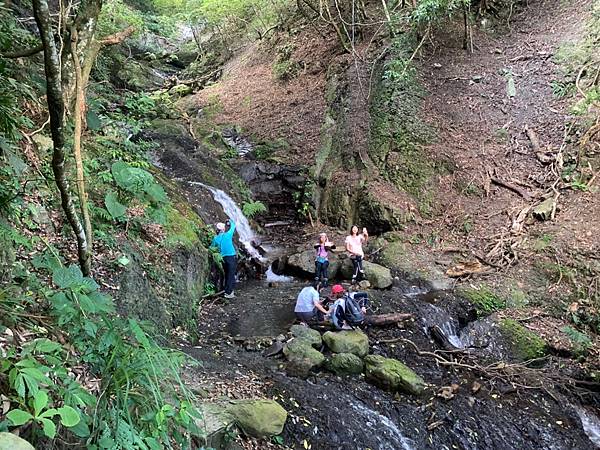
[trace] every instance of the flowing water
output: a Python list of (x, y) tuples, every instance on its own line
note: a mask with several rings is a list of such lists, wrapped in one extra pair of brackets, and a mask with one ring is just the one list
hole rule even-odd
[(584, 430), (596, 448), (600, 449), (600, 417), (594, 414), (590, 411), (580, 406), (576, 406), (575, 409), (581, 420)]
[(222, 190), (207, 185), (200, 182), (186, 181), (190, 185), (203, 187), (211, 192), (215, 201), (221, 205), (226, 215), (235, 222), (240, 241), (244, 246), (250, 256), (260, 261), (265, 261), (265, 259), (254, 246), (257, 238), (250, 225), (248, 220), (232, 198)]
[(355, 402), (350, 405), (359, 415), (363, 417), (367, 429), (371, 429), (378, 428), (377, 434), (377, 439), (380, 445), (378, 449), (385, 450), (415, 450), (414, 442), (403, 435), (397, 426), (387, 417), (369, 408), (363, 402)]

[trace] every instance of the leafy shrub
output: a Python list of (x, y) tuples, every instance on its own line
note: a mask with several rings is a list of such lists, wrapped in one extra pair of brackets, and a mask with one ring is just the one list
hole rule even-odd
[(112, 174), (116, 184), (125, 191), (137, 197), (144, 196), (150, 201), (155, 204), (165, 203), (167, 199), (166, 193), (160, 184), (156, 183), (152, 174), (143, 169), (131, 166), (121, 161), (117, 161), (112, 166)]
[(592, 342), (588, 335), (579, 331), (574, 328), (570, 326), (566, 326), (560, 329), (567, 335), (573, 344), (574, 348), (574, 353), (579, 356), (585, 356), (589, 350), (592, 346)]

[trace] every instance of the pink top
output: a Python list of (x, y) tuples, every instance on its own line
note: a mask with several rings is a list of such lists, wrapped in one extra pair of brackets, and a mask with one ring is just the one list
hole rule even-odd
[(359, 234), (355, 236), (351, 235), (347, 236), (345, 242), (351, 253), (360, 256), (365, 256), (362, 248), (362, 244), (365, 240), (364, 234)]

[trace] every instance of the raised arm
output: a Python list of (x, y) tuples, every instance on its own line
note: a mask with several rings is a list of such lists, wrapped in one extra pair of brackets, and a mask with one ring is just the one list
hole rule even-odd
[(235, 231), (236, 227), (235, 222), (231, 219), (228, 220), (230, 226), (229, 230), (225, 232), (225, 235), (228, 237), (232, 237)]

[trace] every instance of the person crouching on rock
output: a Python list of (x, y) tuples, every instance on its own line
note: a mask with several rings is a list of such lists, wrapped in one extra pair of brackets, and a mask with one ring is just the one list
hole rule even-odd
[(362, 244), (368, 240), (368, 233), (366, 228), (363, 228), (360, 235), (358, 226), (354, 225), (351, 228), (350, 235), (346, 237), (345, 244), (353, 265), (352, 283), (355, 283), (364, 277), (363, 261), (364, 255)]
[(210, 247), (218, 249), (223, 259), (223, 266), (225, 278), (224, 295), (225, 298), (235, 298), (234, 291), (235, 277), (237, 270), (237, 264), (236, 251), (233, 242), (233, 238), (235, 230), (235, 224), (233, 220), (229, 219), (224, 223), (217, 223), (216, 228), (218, 233), (213, 239)]
[(335, 244), (329, 241), (326, 233), (321, 233), (319, 236), (319, 240), (314, 246), (316, 251), (315, 262), (315, 283), (322, 283), (323, 288), (328, 286), (328, 269), (329, 265), (328, 252), (336, 248)]
[(304, 288), (299, 293), (294, 311), (297, 318), (302, 324), (307, 325), (308, 322), (313, 321), (323, 321), (325, 315), (329, 314), (329, 311), (322, 305), (320, 297), (321, 286), (319, 282)]

